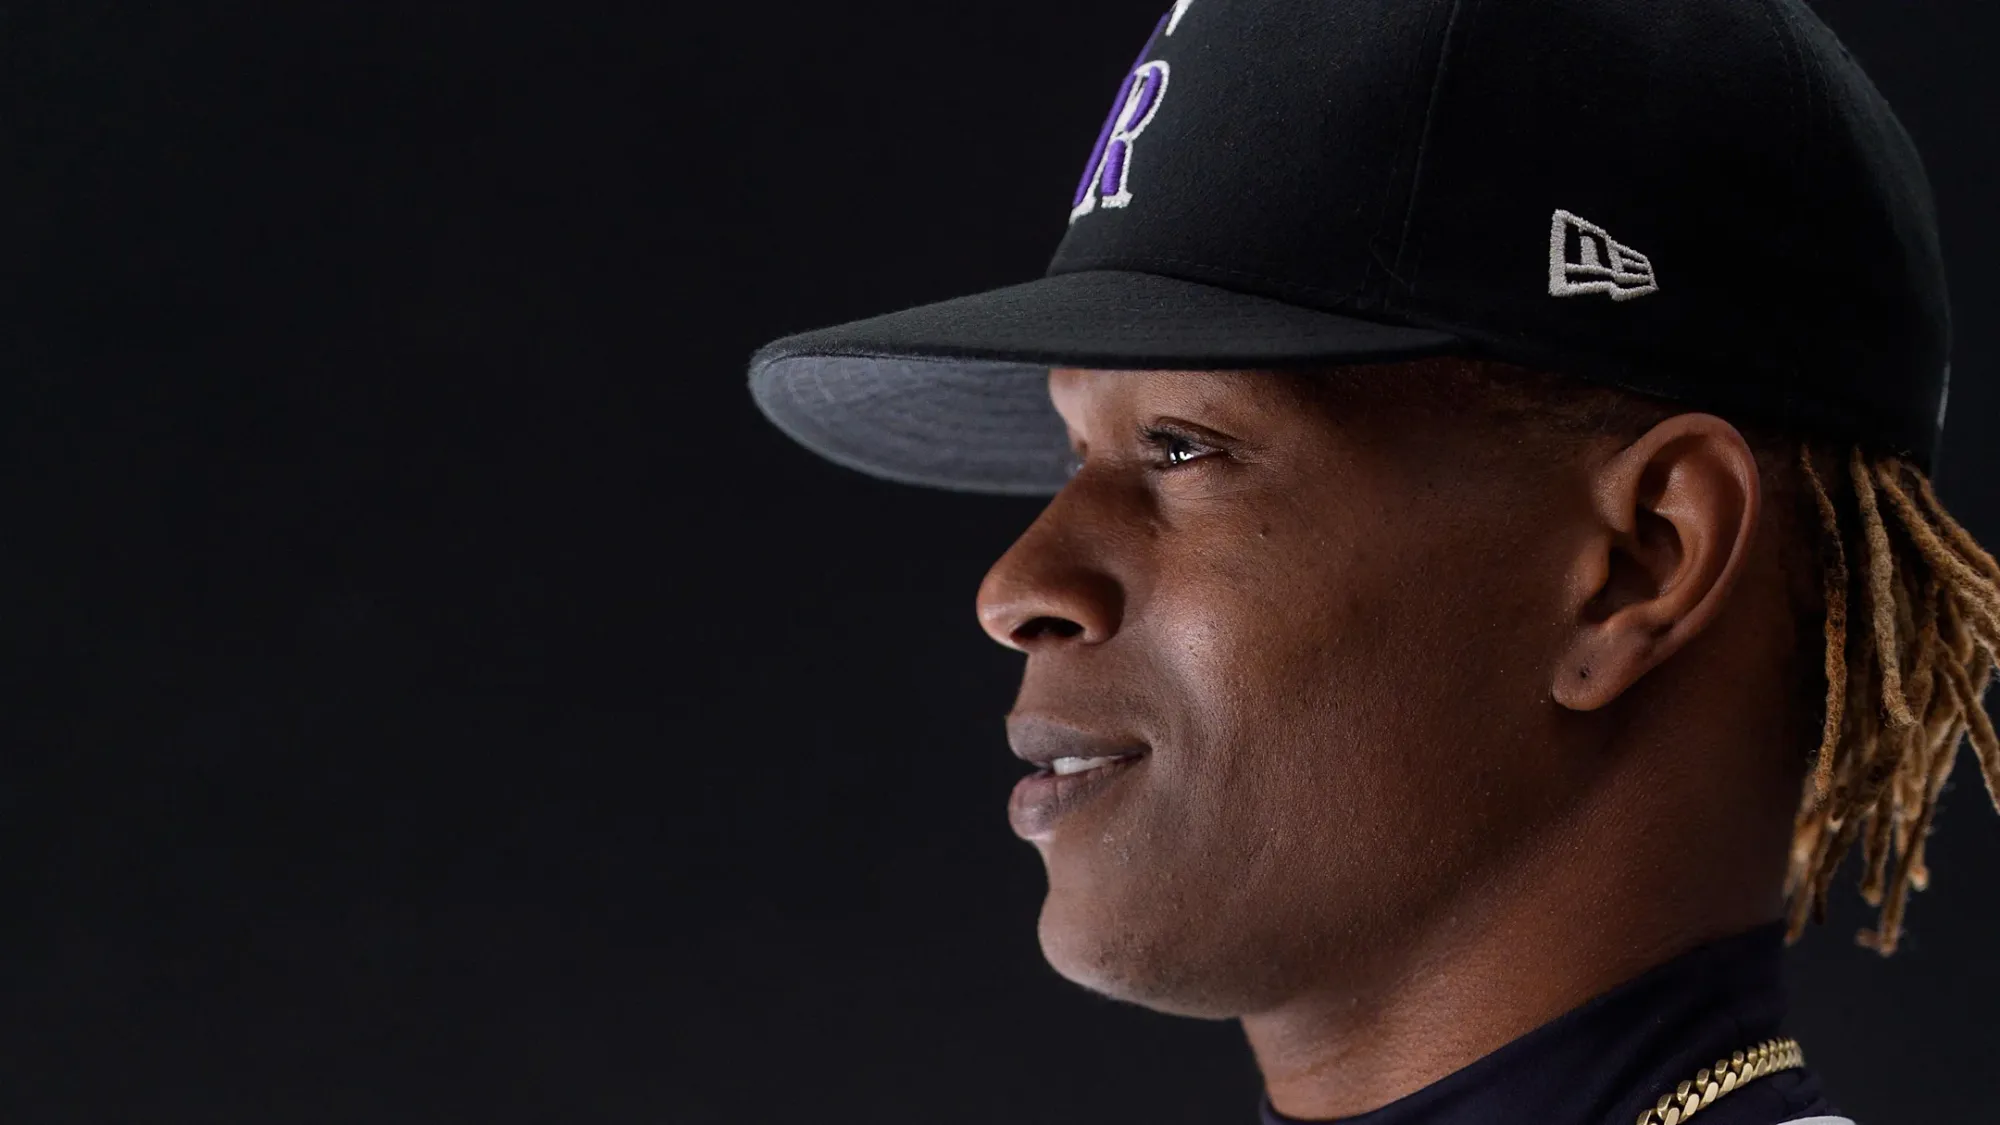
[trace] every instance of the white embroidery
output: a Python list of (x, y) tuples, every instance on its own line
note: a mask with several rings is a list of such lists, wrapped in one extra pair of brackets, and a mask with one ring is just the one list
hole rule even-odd
[(1936, 428), (1942, 430), (1945, 424), (1947, 408), (1950, 390), (1952, 369), (1951, 365), (1948, 361), (1944, 367), (1943, 372), (1941, 390), (1936, 423)]
[(1193, 0), (1176, 0), (1167, 24), (1164, 35), (1169, 37), (1173, 35), (1183, 17), (1193, 2)]
[[(1095, 210), (1100, 203), (1106, 208), (1124, 208), (1132, 202), (1131, 165), (1136, 141), (1157, 114), (1166, 97), (1171, 69), (1165, 61), (1151, 61), (1143, 64), (1134, 71), (1132, 84), (1123, 103), (1118, 108), (1112, 129), (1088, 181), (1088, 193), (1072, 212), (1071, 223)], [(1104, 176), (1113, 159), (1118, 160), (1117, 191), (1103, 195)], [(1134, 113), (1141, 111), (1142, 101), (1147, 97), (1150, 77), (1156, 75), (1158, 84), (1137, 120), (1132, 120)]]
[[(1658, 285), (1652, 265), (1646, 256), (1610, 238), (1604, 229), (1563, 210), (1555, 210), (1552, 221), (1549, 266), (1549, 295), (1558, 297), (1607, 292), (1614, 301), (1627, 301), (1657, 291)], [(1578, 255), (1573, 260), (1568, 253), (1571, 232), (1577, 235)]]
[(1786, 1123), (1782, 1125), (1857, 1125), (1853, 1120), (1845, 1117), (1827, 1116), (1819, 1116), (1811, 1118), (1799, 1119)]

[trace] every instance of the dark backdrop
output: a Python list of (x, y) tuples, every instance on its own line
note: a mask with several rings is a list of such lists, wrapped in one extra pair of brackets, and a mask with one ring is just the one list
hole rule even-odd
[[(975, 629), (972, 590), (1034, 505), (901, 490), (819, 465), (761, 424), (741, 387), (746, 354), (775, 334), (1033, 276), (1063, 228), (1068, 196), (1123, 64), (1166, 0), (536, 6), (427, 0), (147, 5), (74, 2), (0, 6), (0, 278), (4, 278), (3, 748), (0, 764), (0, 1120), (12, 1122), (1246, 1122), (1257, 1082), (1233, 1025), (1172, 1021), (1081, 996), (1042, 965), (1033, 938), (1040, 866), (1004, 826), (1003, 797), (1018, 771), (1000, 737), (1016, 664)], [(2000, 1009), (2000, 826), (1970, 771), (1951, 793), (1906, 950), (1886, 964), (1852, 946), (1856, 904), (1798, 953), (1799, 1033), (1841, 1097), (1871, 1125), (1988, 1120), (2000, 1097), (1990, 1013)], [(1824, 10), (1897, 105), (1928, 157), (1940, 196), (1961, 332), (1942, 489), (1976, 532), (2000, 540), (2000, 336), (1986, 314), (2000, 299), (1991, 5), (1828, 0)]]

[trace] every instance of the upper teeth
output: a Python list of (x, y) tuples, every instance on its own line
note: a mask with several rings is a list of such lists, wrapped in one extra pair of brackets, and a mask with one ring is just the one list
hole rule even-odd
[(1101, 767), (1120, 760), (1119, 756), (1108, 756), (1104, 757), (1064, 757), (1055, 759), (1052, 764), (1053, 772), (1058, 775), (1074, 774)]

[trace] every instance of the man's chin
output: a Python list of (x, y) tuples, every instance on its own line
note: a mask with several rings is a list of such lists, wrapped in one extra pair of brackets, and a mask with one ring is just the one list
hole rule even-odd
[(1174, 932), (1170, 925), (1146, 926), (1166, 920), (1138, 916), (1103, 901), (1074, 903), (1052, 892), (1044, 906), (1037, 931), (1045, 959), (1060, 976), (1093, 993), (1165, 1014), (1208, 1019), (1236, 1018), (1244, 1009), (1232, 1001), (1230, 984), (1202, 966), (1206, 959), (1187, 949), (1189, 934)]

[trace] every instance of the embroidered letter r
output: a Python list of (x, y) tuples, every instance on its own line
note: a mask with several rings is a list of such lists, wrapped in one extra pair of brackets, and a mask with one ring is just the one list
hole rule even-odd
[(1100, 204), (1108, 208), (1125, 208), (1132, 200), (1130, 177), (1134, 145), (1158, 111), (1168, 85), (1171, 70), (1165, 61), (1150, 61), (1136, 67), (1122, 85), (1112, 111), (1101, 132), (1075, 196), (1070, 219), (1071, 223), (1095, 210)]

